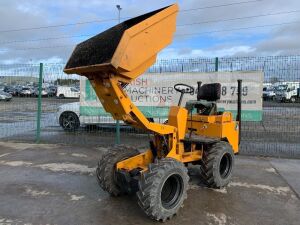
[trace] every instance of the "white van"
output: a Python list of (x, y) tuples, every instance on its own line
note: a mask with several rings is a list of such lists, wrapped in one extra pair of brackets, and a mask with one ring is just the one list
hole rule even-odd
[[(115, 125), (116, 121), (110, 116), (88, 116), (80, 115), (80, 103), (78, 102), (72, 102), (74, 103), (70, 103), (64, 104), (58, 107), (57, 112), (57, 121), (58, 123), (64, 130), (69, 131), (74, 131), (78, 129), (82, 125), (88, 126), (89, 125), (101, 125), (106, 124)], [(148, 119), (157, 123), (166, 123), (166, 119), (154, 118), (148, 118)], [(124, 125), (124, 121), (120, 121), (120, 125)]]
[(80, 96), (80, 91), (76, 88), (74, 87), (60, 86), (58, 87), (57, 88), (57, 92), (56, 97), (61, 98), (79, 98)]
[(275, 100), (276, 95), (275, 92), (275, 87), (271, 86), (267, 86), (263, 87), (263, 100)]
[(276, 87), (276, 100), (282, 102), (291, 102), (293, 103), (299, 100), (299, 95), (300, 83), (298, 82), (284, 82)]

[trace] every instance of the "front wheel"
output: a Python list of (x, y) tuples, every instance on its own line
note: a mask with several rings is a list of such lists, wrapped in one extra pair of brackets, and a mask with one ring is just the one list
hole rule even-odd
[(59, 119), (60, 124), (63, 129), (67, 131), (73, 131), (77, 130), (80, 126), (80, 121), (78, 115), (73, 112), (66, 112), (62, 113)]
[(182, 205), (187, 196), (188, 183), (189, 177), (187, 173), (187, 170), (183, 164), (183, 163), (171, 158), (165, 158), (153, 163), (149, 164), (148, 169), (145, 173), (142, 174), (139, 183), (139, 190), (137, 193), (139, 204), (143, 211), (151, 218), (155, 220), (164, 222), (168, 219), (171, 219), (178, 211)]
[(295, 97), (291, 97), (290, 101), (292, 102), (290, 103), (295, 103), (296, 102), (296, 98)]

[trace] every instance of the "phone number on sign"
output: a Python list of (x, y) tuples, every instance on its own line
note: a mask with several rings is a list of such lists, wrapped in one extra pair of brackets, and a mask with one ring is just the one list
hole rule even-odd
[[(222, 96), (226, 96), (230, 95), (233, 96), (238, 94), (238, 88), (235, 86), (222, 86), (221, 91)], [(247, 96), (248, 94), (248, 86), (244, 86), (243, 88), (242, 86), (242, 94), (243, 96)]]

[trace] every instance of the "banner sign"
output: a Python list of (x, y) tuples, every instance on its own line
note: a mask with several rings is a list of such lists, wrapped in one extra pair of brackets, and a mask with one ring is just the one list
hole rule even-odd
[[(237, 80), (242, 78), (242, 121), (262, 121), (262, 100), (263, 78), (263, 72), (259, 71), (253, 71), (251, 72), (222, 72), (200, 73), (195, 72), (191, 73), (145, 73), (130, 84), (125, 89), (134, 104), (138, 106), (140, 110), (144, 113), (146, 117), (157, 118), (168, 118), (169, 106), (178, 104), (180, 94), (174, 89), (174, 85), (178, 83), (183, 83), (192, 86), (197, 90), (197, 81), (201, 81), (202, 84), (209, 83), (221, 83), (221, 99), (217, 101), (218, 110), (222, 111), (226, 110), (236, 114), (237, 108)], [(87, 79), (81, 79), (80, 112), (82, 116), (110, 116), (104, 110), (91, 85)], [(197, 92), (190, 94), (185, 94), (182, 103), (183, 107), (188, 100), (196, 100)]]

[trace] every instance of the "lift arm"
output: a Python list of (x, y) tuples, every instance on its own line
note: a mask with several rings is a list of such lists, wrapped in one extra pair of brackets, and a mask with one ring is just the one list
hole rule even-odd
[(161, 135), (164, 135), (176, 133), (176, 129), (172, 126), (150, 122), (148, 120), (138, 108), (131, 101), (129, 96), (125, 92), (117, 78), (113, 75), (111, 75), (107, 78), (103, 79), (96, 78), (90, 81), (96, 92), (105, 110), (110, 113), (116, 120), (122, 120), (126, 123), (134, 127), (146, 130), (152, 131)]

